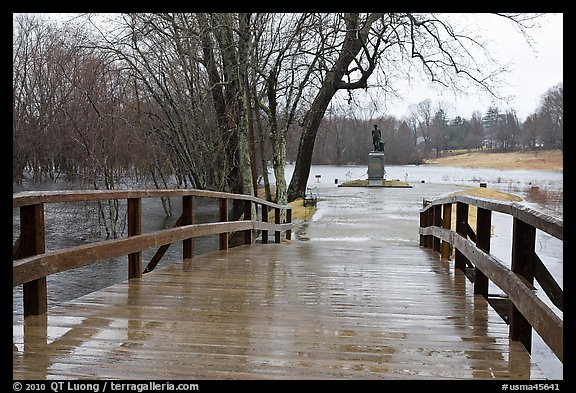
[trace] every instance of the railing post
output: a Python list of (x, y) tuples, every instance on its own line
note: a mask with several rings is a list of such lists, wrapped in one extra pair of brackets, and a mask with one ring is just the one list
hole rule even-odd
[[(533, 284), (534, 280), (535, 262), (535, 245), (536, 231), (534, 227), (514, 217), (513, 222), (511, 270), (516, 274), (526, 280), (529, 284)], [(532, 327), (526, 319), (513, 304), (510, 322), (510, 339), (517, 341), (521, 341), (529, 353), (531, 353), (532, 331)]]
[[(420, 212), (420, 228), (422, 228), (426, 227), (426, 212)], [(422, 234), (420, 234), (419, 239), (419, 244), (421, 247), (425, 247), (426, 245), (426, 236)]]
[[(491, 230), (491, 210), (478, 207), (477, 210), (476, 237), (476, 246), (483, 251), (489, 254), (490, 252)], [(488, 290), (489, 284), (488, 279), (483, 272), (475, 266), (474, 293), (482, 295), (486, 300), (488, 297)]]
[[(219, 210), (220, 222), (228, 222), (228, 198), (219, 198)], [(228, 250), (228, 232), (223, 232), (225, 233), (220, 233), (219, 238), (219, 250)]]
[[(268, 222), (268, 206), (264, 204), (262, 204), (261, 214), (262, 222)], [(262, 230), (261, 233), (262, 238), (261, 241), (262, 244), (268, 244), (268, 231), (266, 230)]]
[[(192, 195), (185, 195), (182, 199), (182, 226), (194, 224), (195, 220), (195, 197)], [(183, 259), (189, 259), (193, 258), (194, 252), (194, 238), (183, 239)]]
[[(460, 235), (466, 239), (468, 232), (468, 216), (469, 208), (468, 204), (460, 202), (456, 202), (456, 232)], [(457, 248), (455, 251), (455, 268), (465, 272), (468, 260)]]
[[(248, 200), (245, 200), (244, 209), (244, 219), (248, 221), (252, 221), (252, 201)], [(247, 245), (252, 244), (252, 229), (248, 229), (244, 231), (244, 244)]]
[[(275, 210), (275, 224), (281, 224), (281, 214), (280, 208), (276, 207)], [(279, 230), (275, 231), (275, 243), (281, 243), (281, 232), (282, 231)]]
[[(434, 207), (430, 207), (427, 211), (426, 224), (427, 227), (432, 226), (434, 222)], [(426, 238), (426, 247), (430, 249), (433, 249), (434, 237), (433, 235), (428, 235)]]
[[(441, 227), (443, 223), (441, 213), (442, 215), (442, 205), (435, 205), (433, 208), (433, 225), (439, 227)], [(433, 237), (433, 250), (438, 252), (442, 251), (440, 246), (441, 242), (440, 238), (436, 237)]]
[[(451, 217), (452, 203), (447, 203), (443, 205), (443, 215), (442, 228), (450, 230), (451, 226)], [(451, 246), (449, 242), (443, 240), (442, 243), (441, 258), (450, 259), (450, 252)]]
[[(128, 198), (128, 236), (132, 236), (141, 234), (141, 198)], [(128, 279), (137, 278), (142, 277), (142, 256), (141, 252), (136, 252), (128, 255)]]
[[(35, 204), (37, 205), (22, 206), (20, 209), (20, 258), (23, 258), (45, 253), (44, 211), (44, 204)], [(32, 315), (40, 315), (47, 312), (47, 291), (46, 276), (23, 284), (24, 317)]]
[[(431, 223), (430, 217), (430, 213), (431, 209), (428, 209), (420, 213), (420, 228), (424, 228), (428, 227)], [(431, 248), (431, 245), (429, 241), (432, 237), (428, 235), (420, 235), (420, 245), (427, 248)], [(424, 210), (431, 202), (423, 198), (422, 206)]]
[[(292, 223), (292, 209), (287, 209), (286, 214), (286, 222), (288, 223)], [(290, 229), (289, 228), (286, 232), (286, 240), (291, 240), (291, 236), (292, 230)]]

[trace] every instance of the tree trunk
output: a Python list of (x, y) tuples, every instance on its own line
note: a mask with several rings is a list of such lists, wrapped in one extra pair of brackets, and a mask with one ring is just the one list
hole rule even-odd
[(360, 23), (359, 13), (348, 13), (344, 16), (346, 27), (346, 34), (339, 55), (332, 69), (328, 71), (319, 91), (305, 117), (303, 124), (303, 131), (300, 141), (293, 175), (288, 190), (288, 201), (292, 201), (304, 195), (309, 175), (314, 145), (319, 126), (332, 98), (339, 89), (346, 89), (351, 90), (359, 88), (367, 88), (367, 79), (374, 70), (375, 63), (371, 63), (369, 67), (362, 71), (362, 77), (355, 82), (343, 83), (343, 78), (351, 64), (359, 53), (365, 46), (371, 26), (382, 14), (369, 14), (364, 22)]
[[(276, 180), (276, 203), (283, 205), (288, 204), (287, 195), (287, 191), (285, 174), (286, 158), (286, 137), (281, 137), (276, 140), (273, 146), (274, 155), (274, 172)], [(281, 210), (281, 219), (284, 220), (286, 216), (286, 210)]]
[(253, 112), (251, 96), (248, 89), (249, 87), (247, 82), (245, 94), (249, 97), (247, 97), (247, 112), (248, 126), (249, 148), (250, 155), (251, 173), (253, 192), (254, 196), (258, 197), (258, 187), (257, 180), (258, 174), (256, 160), (256, 150), (255, 146), (256, 144), (254, 126)]
[(254, 195), (253, 176), (249, 144), (249, 115), (250, 99), (248, 77), (248, 63), (250, 36), (249, 26), (250, 18), (250, 14), (242, 13), (239, 16), (239, 36), (238, 65), (239, 92), (241, 103), (239, 106), (240, 116), (240, 122), (237, 133), (238, 137), (239, 172), (241, 176), (242, 188), (242, 193), (250, 195)]
[[(223, 146), (225, 150), (225, 162), (223, 166), (225, 177), (224, 190), (233, 193), (243, 193), (241, 171), (238, 165), (239, 158), (237, 149), (239, 145), (238, 129), (240, 125), (240, 110), (242, 97), (238, 96), (240, 91), (238, 65), (238, 55), (232, 34), (234, 28), (231, 14), (210, 14), (208, 18), (203, 14), (197, 14), (201, 29), (201, 37), (204, 48), (204, 59), (213, 89), (211, 89), (214, 99), (214, 103), (218, 118), (218, 124)], [(210, 33), (213, 34), (221, 54), (222, 68), (217, 70)], [(225, 89), (220, 88), (222, 81), (227, 81)]]
[(325, 112), (332, 98), (336, 92), (335, 83), (335, 76), (334, 72), (330, 72), (321, 87), (321, 88), (304, 120), (303, 132), (300, 139), (294, 171), (288, 190), (288, 201), (292, 201), (304, 195), (309, 175), (314, 145), (319, 126), (323, 118)]
[(265, 141), (264, 134), (259, 114), (256, 114), (256, 120), (258, 129), (259, 141), (259, 147), (261, 159), (262, 171), (265, 193), (265, 199), (272, 202), (270, 183), (268, 175), (268, 161), (266, 157), (265, 146)]

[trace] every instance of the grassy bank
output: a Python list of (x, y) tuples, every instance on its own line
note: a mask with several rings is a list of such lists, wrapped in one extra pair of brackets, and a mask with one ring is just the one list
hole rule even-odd
[[(288, 205), (292, 206), (292, 218), (293, 222), (300, 221), (307, 221), (311, 219), (316, 210), (316, 207), (310, 206), (304, 206), (303, 198), (299, 198), (294, 201), (288, 203)], [(266, 200), (264, 188), (258, 188), (258, 197)], [(274, 222), (275, 212), (273, 210), (269, 212), (268, 218), (270, 222)], [(275, 186), (271, 184), (271, 192), (273, 196), (275, 193)]]
[(478, 167), (502, 169), (548, 170), (563, 171), (563, 154), (561, 150), (552, 150), (520, 152), (496, 152), (489, 150), (482, 150), (484, 151), (460, 152), (445, 153), (450, 154), (443, 157), (425, 160), (423, 164), (450, 166)]

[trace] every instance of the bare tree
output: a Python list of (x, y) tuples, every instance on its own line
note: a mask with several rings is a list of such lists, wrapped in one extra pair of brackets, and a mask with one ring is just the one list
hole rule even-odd
[[(73, 72), (78, 60), (74, 47), (64, 39), (61, 33), (56, 27), (44, 20), (34, 16), (28, 14), (15, 16), (13, 46), (13, 179), (16, 183), (21, 181), (24, 169), (29, 168), (35, 179), (40, 180), (45, 176), (55, 181), (58, 171), (64, 169), (68, 170), (77, 149), (67, 149), (69, 143), (63, 110), (75, 88), (75, 82), (68, 83), (67, 75)], [(74, 32), (70, 32), (69, 41), (74, 39)]]
[[(134, 89), (140, 117), (138, 123), (139, 131), (151, 134), (147, 141), (158, 143), (166, 147), (171, 154), (164, 156), (169, 158), (178, 178), (196, 188), (211, 188), (239, 193), (253, 193), (252, 172), (242, 170), (250, 167), (247, 130), (246, 101), (246, 45), (249, 39), (243, 26), (246, 16), (227, 14), (122, 14), (109, 21), (105, 31), (98, 23), (93, 25), (101, 31), (99, 40), (94, 46), (115, 56), (116, 61), (124, 65), (134, 78)], [(239, 31), (242, 35), (239, 42)]]
[[(339, 37), (331, 51), (325, 52), (319, 63), (324, 66), (322, 70), (322, 83), (302, 123), (303, 128), (293, 177), (288, 190), (289, 200), (293, 200), (302, 194), (306, 187), (317, 130), (329, 103), (338, 90), (348, 90), (351, 95), (353, 89), (368, 88), (368, 80), (379, 65), (384, 80), (378, 84), (383, 90), (390, 86), (389, 76), (400, 69), (412, 70), (412, 59), (416, 60), (425, 74), (433, 83), (459, 88), (459, 80), (468, 80), (495, 95), (494, 85), (497, 81), (497, 76), (506, 70), (495, 62), (480, 68), (480, 56), (490, 59), (489, 53), (482, 42), (477, 37), (458, 30), (450, 24), (450, 15), (424, 14), (368, 14), (348, 13), (341, 16), (341, 27), (330, 36)], [(510, 14), (499, 14), (516, 25), (523, 34), (527, 33), (537, 19), (538, 15)]]
[(473, 111), (469, 124), (469, 131), (468, 138), (466, 143), (468, 147), (481, 148), (484, 138), (484, 128), (482, 120), (482, 114), (478, 111)]
[(515, 110), (511, 109), (506, 112), (505, 117), (505, 125), (507, 140), (507, 147), (511, 149), (516, 149), (520, 141), (520, 136), (521, 130), (519, 122)]
[(259, 39), (254, 44), (253, 61), (254, 69), (261, 79), (261, 94), (255, 96), (259, 107), (266, 115), (270, 132), (274, 173), (276, 181), (276, 202), (282, 204), (287, 203), (287, 189), (284, 170), (286, 163), (286, 144), (287, 134), (296, 119), (297, 111), (306, 91), (306, 87), (317, 65), (318, 57), (314, 54), (319, 50), (309, 38), (309, 32), (310, 26), (317, 26), (312, 15), (308, 14), (268, 14), (258, 16), (258, 23), (259, 29), (256, 33)]
[(418, 115), (417, 108), (414, 104), (409, 107), (409, 111), (405, 119), (406, 124), (410, 127), (413, 136), (414, 144), (417, 145), (418, 135)]
[[(352, 104), (355, 91), (375, 88), (387, 93), (393, 92), (393, 81), (419, 68), (432, 82), (457, 87), (461, 76), (489, 90), (501, 67), (482, 68), (478, 58), (484, 47), (478, 37), (458, 31), (450, 23), (451, 15), (421, 14), (348, 13), (344, 14), (220, 14), (142, 13), (114, 15), (101, 24), (96, 20), (102, 16), (88, 15), (83, 19), (95, 34), (85, 34), (82, 30), (52, 33), (40, 26), (14, 37), (14, 179), (27, 170), (54, 178), (62, 171), (71, 174), (82, 171), (91, 179), (99, 177), (98, 187), (113, 187), (118, 177), (132, 166), (136, 174), (148, 171), (159, 188), (175, 183), (180, 186), (253, 193), (257, 176), (255, 138), (258, 130), (263, 174), (267, 171), (267, 160), (271, 155), (277, 184), (277, 200), (281, 203), (300, 197), (305, 190), (317, 135), (334, 96), (340, 93)], [(364, 129), (363, 120), (346, 121), (338, 117), (347, 111), (338, 109), (330, 125), (324, 129), (328, 143), (322, 152), (335, 162), (343, 162), (359, 156), (349, 145), (356, 131)], [(419, 128), (429, 152), (431, 120), (430, 102), (423, 101), (409, 123), (413, 133)], [(287, 156), (295, 153), (296, 165), (290, 186), (286, 187), (284, 168)], [(503, 15), (526, 32), (531, 22), (530, 15)], [(546, 112), (556, 139), (562, 126), (550, 103)], [(400, 136), (397, 120), (389, 130), (390, 142)], [(293, 152), (288, 140), (298, 140), (298, 152)], [(53, 138), (58, 129), (65, 137)], [(75, 41), (73, 45), (66, 44), (66, 37)]]
[(144, 119), (139, 120), (140, 132), (148, 132), (152, 134), (152, 138), (168, 148), (172, 154), (177, 167), (184, 168), (187, 179), (193, 187), (204, 188), (210, 183), (219, 183), (219, 171), (207, 172), (202, 168), (212, 167), (212, 160), (219, 155), (221, 144), (216, 141), (209, 121), (214, 115), (201, 115), (203, 98), (198, 88), (203, 82), (199, 75), (196, 62), (189, 58), (195, 56), (199, 47), (195, 39), (186, 34), (191, 27), (187, 19), (168, 14), (157, 15), (151, 14), (125, 14), (107, 22), (113, 27), (101, 33), (100, 40), (93, 45), (106, 52), (113, 54), (118, 62), (122, 63), (137, 82), (134, 87), (140, 113)]
[(418, 119), (418, 128), (419, 128), (424, 141), (424, 158), (429, 157), (431, 150), (431, 144), (432, 140), (431, 133), (432, 120), (431, 103), (431, 99), (427, 99), (419, 103), (418, 103), (416, 108)]
[(542, 122), (542, 139), (546, 148), (558, 148), (563, 149), (563, 82), (560, 83), (552, 87), (544, 94), (538, 111)]
[(447, 127), (446, 111), (440, 105), (434, 115), (431, 122), (430, 132), (430, 136), (431, 140), (434, 144), (436, 157), (441, 157), (444, 146), (444, 140), (446, 135)]
[(528, 115), (522, 125), (522, 134), (521, 143), (525, 146), (532, 150), (536, 148), (539, 140), (539, 117), (537, 113), (533, 113)]
[[(131, 142), (128, 136), (128, 125), (123, 115), (123, 105), (125, 101), (127, 81), (122, 70), (117, 67), (106, 54), (86, 46), (89, 36), (82, 26), (76, 27), (68, 26), (62, 27), (28, 16), (17, 17), (18, 28), (15, 32), (14, 85), (14, 119), (15, 151), (27, 150), (23, 155), (36, 173), (47, 174), (52, 180), (63, 169), (71, 179), (80, 174), (84, 181), (96, 188), (113, 189), (126, 170), (130, 157), (129, 151), (122, 146)], [(108, 237), (117, 237), (123, 230), (123, 218), (119, 213), (117, 200), (99, 204), (100, 218)], [(28, 146), (20, 145), (23, 140)]]
[(240, 118), (238, 128), (238, 151), (239, 171), (241, 175), (242, 183), (242, 192), (249, 195), (254, 195), (255, 191), (254, 186), (254, 177), (255, 173), (252, 166), (253, 155), (251, 156), (249, 128), (251, 124), (251, 90), (249, 86), (249, 62), (251, 38), (250, 24), (251, 22), (251, 14), (247, 13), (242, 13), (238, 15), (238, 56), (237, 54), (240, 103)]
[[(414, 164), (419, 163), (416, 148), (413, 141), (413, 135), (411, 129), (405, 121), (402, 121), (394, 131), (394, 137), (391, 142), (386, 157), (386, 162), (393, 164)], [(387, 158), (390, 157), (390, 160)]]
[[(335, 47), (331, 45), (329, 49), (323, 53), (320, 62), (322, 74), (321, 85), (303, 120), (303, 132), (301, 137), (294, 171), (288, 191), (288, 200), (293, 200), (303, 195), (309, 174), (314, 144), (319, 125), (330, 102), (337, 91), (342, 89), (347, 90), (366, 88), (369, 76), (374, 72), (376, 65), (376, 60), (380, 55), (384, 47), (389, 45), (383, 37), (388, 34), (388, 26), (383, 19), (384, 14), (370, 14), (363, 16), (357, 13), (349, 13), (342, 15), (337, 15), (338, 19), (335, 30), (332, 34), (339, 39)], [(372, 26), (381, 21), (380, 27), (374, 30)], [(320, 34), (320, 38), (325, 40), (324, 36)], [(395, 39), (390, 34), (388, 38)]]

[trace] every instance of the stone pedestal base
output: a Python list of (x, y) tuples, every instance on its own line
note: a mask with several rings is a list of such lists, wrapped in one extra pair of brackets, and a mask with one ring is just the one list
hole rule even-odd
[(368, 168), (368, 185), (381, 185), (384, 178), (385, 171), (384, 160), (384, 152), (378, 151), (373, 151), (369, 153)]

